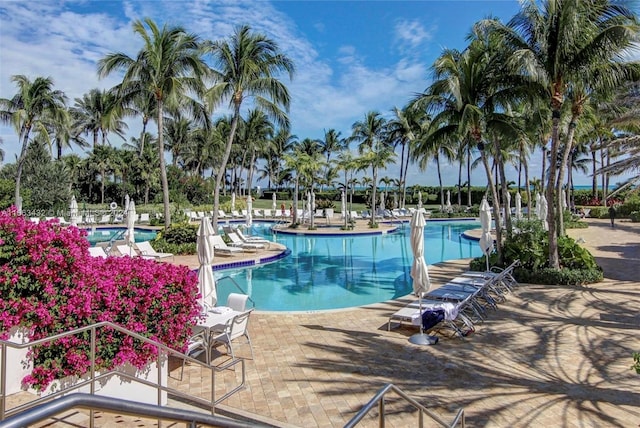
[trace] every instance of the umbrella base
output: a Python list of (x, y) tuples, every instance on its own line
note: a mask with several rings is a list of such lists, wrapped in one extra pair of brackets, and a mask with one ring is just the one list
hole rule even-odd
[(438, 343), (439, 338), (435, 336), (431, 336), (424, 333), (417, 333), (413, 335), (409, 338), (410, 342), (417, 345), (434, 345)]

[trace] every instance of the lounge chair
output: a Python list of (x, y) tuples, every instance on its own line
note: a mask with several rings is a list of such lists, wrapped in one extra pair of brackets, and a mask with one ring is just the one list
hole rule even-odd
[(438, 330), (447, 327), (451, 329), (461, 337), (466, 337), (470, 331), (476, 330), (473, 321), (465, 314), (466, 308), (469, 304), (469, 300), (465, 300), (455, 303), (434, 299), (422, 299), (422, 301), (417, 300), (408, 304), (390, 316), (388, 323), (388, 331), (390, 331), (392, 321), (398, 322), (401, 326), (404, 321), (419, 327), (424, 320), (425, 314), (436, 311), (442, 311), (443, 315), (437, 324), (426, 326), (425, 330)]
[(221, 219), (228, 218), (229, 216), (222, 210), (218, 210), (218, 218)]
[(98, 222), (98, 224), (109, 224), (111, 221), (111, 215), (109, 214), (104, 214)]
[(139, 257), (140, 255), (136, 249), (132, 246), (130, 246), (126, 244), (118, 244), (120, 245), (115, 245), (115, 247), (120, 255), (121, 256)]
[(235, 247), (239, 247), (247, 251), (251, 250), (256, 251), (259, 249), (264, 249), (265, 247), (264, 243), (259, 243), (245, 242), (239, 237), (237, 233), (231, 231), (225, 233), (231, 241), (231, 246)]
[(235, 230), (235, 233), (243, 242), (251, 244), (250, 243), (266, 245), (267, 248), (269, 248), (272, 241), (270, 241), (261, 237), (251, 236), (245, 236), (242, 231), (242, 230), (238, 228), (238, 229)]
[(234, 218), (240, 218), (245, 217), (236, 210), (232, 210), (232, 212), (231, 213)]
[(141, 213), (139, 219), (140, 223), (149, 223), (150, 221), (150, 217), (149, 213)]
[(245, 251), (241, 248), (228, 246), (220, 235), (214, 235), (210, 237), (213, 244), (214, 249), (214, 253), (224, 255), (233, 255)]
[(265, 209), (263, 210), (264, 218), (272, 217), (272, 213), (270, 209)]
[(135, 243), (135, 247), (139, 250), (141, 255), (145, 257), (157, 259), (161, 259), (171, 257), (174, 261), (174, 254), (170, 253), (161, 253), (156, 251), (151, 245), (150, 241), (143, 241)]
[(224, 328), (224, 330), (216, 335), (209, 338), (209, 343), (212, 348), (220, 344), (224, 344), (227, 348), (233, 359), (235, 359), (235, 355), (232, 344), (234, 340), (244, 337), (246, 338), (246, 343), (249, 345), (251, 353), (251, 358), (254, 359), (253, 351), (250, 338), (247, 330), (249, 318), (253, 308), (234, 317), (227, 322)]
[(325, 217), (328, 224), (331, 224), (331, 221), (334, 217), (334, 209), (332, 208), (328, 208), (326, 209), (325, 210)]
[(259, 218), (264, 217), (262, 213), (261, 214), (260, 209), (255, 209), (254, 208), (253, 213), (254, 218)]
[(103, 247), (95, 246), (97, 247), (89, 247), (89, 254), (93, 257), (105, 258), (108, 257), (108, 256)]
[(350, 214), (350, 218), (355, 220), (356, 219), (361, 219), (362, 217), (356, 212), (358, 211), (351, 211)]

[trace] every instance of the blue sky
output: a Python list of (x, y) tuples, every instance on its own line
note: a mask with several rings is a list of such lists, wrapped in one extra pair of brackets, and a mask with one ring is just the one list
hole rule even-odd
[[(215, 40), (229, 36), (236, 25), (247, 24), (275, 40), (296, 65), (297, 71), (293, 82), (287, 82), (292, 98), (290, 114), (293, 133), (300, 138), (322, 138), (325, 129), (335, 128), (345, 136), (350, 135), (351, 125), (373, 109), (387, 116), (394, 106), (402, 107), (415, 94), (424, 90), (430, 83), (429, 67), (445, 47), (463, 49), (472, 24), (485, 17), (494, 16), (506, 21), (519, 10), (519, 2), (512, 0), (478, 1), (203, 1), (41, 1), (29, 2), (5, 0), (0, 5), (0, 97), (9, 98), (17, 91), (10, 80), (11, 75), (46, 76), (53, 78), (56, 88), (65, 92), (71, 102), (93, 88), (109, 88), (119, 82), (116, 74), (100, 81), (96, 74), (96, 61), (111, 52), (119, 51), (134, 56), (141, 44), (132, 33), (131, 25), (134, 20), (150, 17), (160, 24), (180, 25), (206, 39)], [(18, 151), (17, 137), (11, 128), (0, 127), (0, 136), (4, 142), (5, 160), (13, 162)], [(430, 165), (425, 172), (412, 168), (407, 182), (433, 185), (437, 183), (434, 165)], [(451, 185), (457, 182), (457, 168), (445, 168), (445, 184)], [(391, 166), (379, 176), (397, 177), (398, 166)], [(130, 122), (129, 136), (139, 133), (138, 121)], [(478, 184), (485, 183), (483, 171), (479, 168), (474, 175)], [(539, 160), (532, 159), (532, 174), (539, 176)], [(112, 136), (111, 143), (117, 147), (122, 141)], [(591, 179), (583, 178), (580, 183), (588, 183)]]

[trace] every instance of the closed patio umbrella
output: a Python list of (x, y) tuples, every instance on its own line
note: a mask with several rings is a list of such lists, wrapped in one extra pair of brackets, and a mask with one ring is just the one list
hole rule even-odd
[(561, 189), (561, 202), (563, 210), (566, 210), (568, 207), (566, 193), (565, 189)]
[(347, 210), (346, 199), (346, 195), (344, 190), (342, 190), (341, 195), (341, 210), (345, 228), (347, 227), (348, 222), (348, 218), (346, 208)]
[(252, 198), (250, 194), (247, 198), (247, 207), (246, 224), (249, 229), (252, 225)]
[(506, 194), (506, 200), (505, 214), (505, 218), (508, 212), (509, 214), (511, 211), (511, 195), (508, 191)]
[(546, 232), (548, 229), (548, 224), (547, 220), (548, 210), (548, 206), (547, 201), (545, 196), (544, 195), (540, 197), (539, 212), (539, 217), (542, 222), (543, 228)]
[(128, 212), (130, 201), (130, 197), (127, 193), (125, 196), (124, 209), (124, 215), (126, 216)]
[(534, 212), (537, 218), (540, 218), (540, 203), (541, 197), (539, 193), (536, 193), (535, 198), (535, 203)]
[(479, 242), (482, 252), (485, 254), (486, 260), (487, 271), (489, 271), (489, 255), (493, 250), (493, 244), (494, 240), (491, 234), (491, 225), (492, 219), (491, 212), (491, 208), (487, 202), (486, 198), (483, 198), (481, 203), (479, 212), (482, 232)]
[(277, 198), (275, 190), (272, 195), (272, 209), (274, 214), (274, 216), (277, 209), (277, 202), (276, 198)]
[(70, 223), (73, 227), (78, 225), (78, 205), (74, 194), (72, 196), (69, 209), (70, 213)]
[(201, 298), (201, 305), (204, 312), (209, 307), (213, 307), (217, 302), (217, 297), (215, 279), (213, 273), (212, 265), (214, 258), (214, 245), (211, 239), (214, 233), (209, 217), (203, 217), (198, 230), (197, 239), (197, 252), (199, 264), (198, 277), (199, 290)]
[(420, 190), (418, 193), (418, 203), (417, 205), (418, 209), (422, 208), (422, 194)]
[(447, 190), (446, 207), (446, 212), (452, 212), (451, 203), (451, 194), (450, 190)]
[(435, 344), (438, 339), (427, 335), (423, 332), (422, 321), (422, 295), (430, 290), (430, 280), (426, 263), (424, 256), (424, 229), (426, 222), (422, 213), (419, 209), (413, 213), (410, 223), (410, 228), (411, 232), (410, 237), (411, 246), (414, 257), (410, 273), (413, 280), (413, 292), (419, 296), (420, 332), (411, 336), (409, 340), (413, 344), (428, 345)]
[(231, 199), (231, 210), (232, 212), (235, 211), (236, 197), (236, 196), (235, 192), (232, 192)]
[(385, 192), (381, 192), (380, 195), (380, 202), (379, 207), (380, 217), (384, 217), (384, 212), (386, 208), (385, 205)]
[(515, 208), (516, 210), (515, 215), (517, 220), (520, 220), (522, 215), (522, 198), (519, 192), (517, 192), (515, 198)]
[(135, 231), (134, 231), (136, 215), (136, 210), (134, 201), (130, 199), (129, 203), (126, 218), (127, 230), (125, 233), (125, 239), (126, 243), (129, 248), (129, 255), (132, 256), (135, 254), (133, 247), (135, 243)]

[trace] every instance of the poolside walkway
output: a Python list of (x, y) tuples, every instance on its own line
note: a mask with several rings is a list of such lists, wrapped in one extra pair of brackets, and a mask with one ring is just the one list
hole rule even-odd
[[(278, 314), (255, 312), (249, 325), (256, 360), (248, 362), (248, 388), (227, 400), (225, 407), (255, 413), (278, 421), (281, 426), (320, 427), (341, 427), (385, 384), (392, 383), (449, 421), (460, 406), (465, 408), (467, 427), (565, 427), (638, 426), (640, 422), (640, 377), (631, 370), (633, 351), (639, 351), (640, 305), (640, 224), (621, 221), (612, 229), (606, 220), (587, 219), (590, 228), (568, 231), (573, 236), (582, 239), (604, 269), (606, 279), (601, 283), (582, 287), (523, 285), (466, 340), (444, 338), (435, 346), (416, 346), (406, 340), (417, 330), (407, 326), (386, 331), (387, 318), (410, 298), (360, 308), (327, 312)], [(404, 402), (390, 394), (387, 403), (387, 427), (417, 426), (417, 414)], [(466, 267), (465, 261), (453, 261), (429, 267), (434, 285), (441, 283)], [(207, 384), (195, 377), (191, 382), (191, 393), (207, 392)], [(377, 420), (368, 417), (360, 426), (377, 426)], [(239, 347), (239, 355), (249, 356), (248, 350)]]

